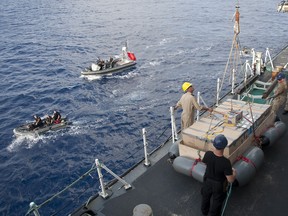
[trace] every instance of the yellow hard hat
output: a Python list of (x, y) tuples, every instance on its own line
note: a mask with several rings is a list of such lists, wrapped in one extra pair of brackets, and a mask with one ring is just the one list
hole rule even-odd
[(192, 84), (188, 82), (184, 82), (182, 86), (182, 89), (185, 93), (188, 89), (188, 88), (192, 86)]

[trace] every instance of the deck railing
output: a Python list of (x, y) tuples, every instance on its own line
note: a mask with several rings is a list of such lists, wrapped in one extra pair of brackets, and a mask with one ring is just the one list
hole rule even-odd
[[(120, 177), (111, 170), (106, 166), (105, 167), (104, 163), (100, 163), (99, 159), (95, 159), (95, 163), (93, 164), (92, 168), (85, 173), (76, 180), (62, 190), (51, 197), (39, 205), (38, 205), (34, 202), (30, 202), (28, 213), (27, 211), (26, 216), (32, 214), (32, 213), (36, 216), (40, 216), (39, 209), (66, 191), (77, 183), (85, 177), (89, 175), (97, 169), (98, 177), (100, 184), (101, 190), (99, 194), (102, 198), (106, 199), (109, 195), (106, 190), (106, 184), (105, 186), (103, 175), (101, 170), (104, 169), (116, 179), (123, 184), (125, 189), (127, 190), (131, 188), (131, 185), (124, 180), (124, 179)], [(150, 162), (148, 158), (149, 156), (147, 149), (148, 144), (147, 141), (146, 134), (146, 129), (144, 128), (143, 127), (142, 132), (144, 148), (144, 165), (146, 166), (150, 166)]]

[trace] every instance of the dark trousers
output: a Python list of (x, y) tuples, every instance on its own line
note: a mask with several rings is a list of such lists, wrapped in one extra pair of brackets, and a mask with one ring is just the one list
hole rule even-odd
[[(217, 181), (209, 179), (206, 179), (203, 186), (201, 191), (202, 197), (201, 210), (203, 215), (208, 215), (210, 209), (210, 211), (210, 215), (213, 216), (220, 216), (223, 202), (225, 200), (226, 196), (226, 191), (224, 185), (225, 184), (218, 181)], [(211, 209), (210, 206), (210, 202), (212, 196), (212, 204)]]

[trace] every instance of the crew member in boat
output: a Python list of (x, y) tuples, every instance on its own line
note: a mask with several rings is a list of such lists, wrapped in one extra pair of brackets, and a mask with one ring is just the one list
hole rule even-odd
[[(272, 107), (272, 111), (276, 113), (279, 110), (280, 106), (284, 104), (287, 96), (287, 85), (286, 81), (285, 76), (283, 73), (279, 73), (276, 77), (278, 82), (278, 86), (273, 96), (266, 98), (267, 99), (275, 98), (273, 100)], [(286, 109), (286, 105), (284, 109), (285, 111)], [(287, 110), (288, 110), (288, 106), (287, 105)], [(285, 103), (287, 104), (287, 102)]]
[(107, 59), (104, 63), (105, 65), (105, 69), (106, 69), (110, 68), (111, 64), (110, 60), (108, 61)]
[(115, 60), (110, 56), (109, 63), (109, 67), (112, 68), (114, 67), (113, 61)]
[[(236, 177), (236, 171), (232, 167), (231, 163), (228, 159), (224, 157), (224, 150), (228, 143), (227, 139), (224, 135), (220, 134), (215, 137), (213, 143), (214, 148), (215, 146), (215, 151), (207, 151), (204, 156), (202, 162), (206, 164), (206, 170), (204, 176), (204, 181), (203, 186), (201, 190), (202, 197), (201, 210), (203, 215), (207, 215), (216, 216), (220, 216), (223, 203), (226, 197), (226, 190), (228, 182), (233, 183)], [(210, 208), (210, 200), (212, 196), (212, 204)]]
[(53, 118), (51, 116), (47, 114), (45, 120), (46, 125), (51, 125), (53, 122)]
[(100, 59), (98, 56), (97, 61), (97, 65), (101, 68), (98, 70), (102, 70), (103, 69), (105, 65), (105, 61)]
[(57, 124), (61, 123), (61, 115), (58, 111), (54, 110), (52, 118), (54, 123)]
[(210, 112), (212, 112), (212, 109), (204, 106), (200, 106), (195, 98), (193, 94), (194, 88), (192, 84), (188, 82), (184, 82), (182, 86), (182, 90), (185, 92), (177, 103), (175, 107), (174, 105), (174, 110), (175, 110), (180, 107), (182, 108), (181, 121), (181, 126), (182, 130), (189, 127), (190, 126), (194, 123), (195, 117), (195, 109), (199, 110), (206, 110)]
[(43, 122), (41, 118), (39, 116), (35, 115), (33, 116), (35, 121), (30, 126), (29, 124), (29, 129), (32, 130), (37, 128), (43, 126)]

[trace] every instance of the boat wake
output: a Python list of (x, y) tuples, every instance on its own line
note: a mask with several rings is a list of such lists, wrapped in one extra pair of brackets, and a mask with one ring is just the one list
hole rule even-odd
[(164, 38), (156, 44), (151, 44), (146, 46), (146, 49), (154, 48), (152, 49), (156, 48), (154, 47), (166, 46), (164, 45), (173, 43), (179, 39), (176, 37), (171, 37), (169, 38)]
[(81, 78), (91, 81), (95, 80), (99, 80), (103, 77), (100, 75), (92, 75), (88, 76), (80, 75), (80, 79)]
[(152, 61), (148, 63), (152, 66), (158, 66), (162, 63), (159, 61)]
[(79, 122), (73, 122), (73, 125), (68, 128), (70, 129), (65, 130), (65, 129), (58, 131), (50, 131), (44, 134), (39, 135), (35, 134), (27, 134), (19, 136), (14, 136), (15, 139), (13, 139), (11, 144), (9, 144), (6, 148), (8, 152), (16, 152), (20, 149), (23, 148), (30, 149), (34, 147), (36, 145), (40, 143), (51, 143), (51, 141), (56, 140), (57, 140), (59, 136), (69, 136), (74, 135), (83, 134), (85, 130), (85, 127), (84, 129), (80, 126)]
[(138, 75), (138, 73), (136, 72), (127, 72), (129, 73), (125, 73), (116, 75), (111, 73), (112, 74), (105, 74), (105, 76), (101, 75), (82, 75), (79, 77), (85, 79), (89, 81), (100, 80), (104, 78), (107, 79), (115, 78), (124, 79), (129, 79), (134, 77)]
[(137, 71), (135, 72), (136, 71), (132, 71), (130, 72), (121, 74), (115, 75), (112, 77), (113, 76), (107, 77), (105, 77), (109, 79), (112, 78), (127, 79), (133, 78), (137, 76), (138, 76), (138, 72)]
[(35, 136), (36, 135), (26, 134), (28, 135), (19, 136), (15, 137), (15, 138), (10, 145), (9, 144), (6, 148), (8, 152), (16, 152), (21, 148), (31, 149), (34, 146), (40, 141), (46, 142), (45, 139), (46, 141), (48, 137), (43, 135)]

